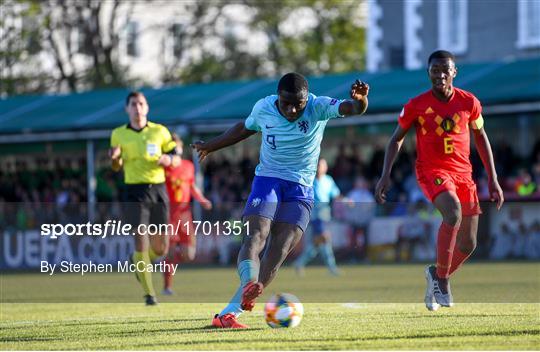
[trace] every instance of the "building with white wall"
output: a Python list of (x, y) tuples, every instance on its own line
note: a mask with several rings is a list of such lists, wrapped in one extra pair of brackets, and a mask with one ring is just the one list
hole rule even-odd
[(423, 67), (430, 53), (438, 49), (444, 49), (453, 52), (458, 58), (460, 63), (473, 62), (483, 62), (518, 59), (540, 56), (540, 0), (408, 0), (404, 1), (386, 0), (369, 0), (368, 4), (367, 67), (371, 72), (398, 68), (415, 69)]

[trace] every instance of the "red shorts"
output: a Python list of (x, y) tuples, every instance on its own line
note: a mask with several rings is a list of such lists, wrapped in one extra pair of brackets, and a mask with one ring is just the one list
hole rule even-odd
[(447, 191), (456, 194), (461, 204), (462, 212), (462, 216), (469, 216), (478, 215), (482, 213), (479, 202), (476, 185), (469, 174), (461, 174), (438, 170), (417, 170), (418, 183), (423, 192), (431, 202), (441, 193)]
[(173, 226), (173, 232), (169, 239), (169, 244), (180, 244), (188, 246), (196, 246), (196, 236), (194, 232), (194, 229), (192, 216), (191, 209), (183, 209), (175, 208), (173, 204), (171, 204), (170, 218), (170, 222)]

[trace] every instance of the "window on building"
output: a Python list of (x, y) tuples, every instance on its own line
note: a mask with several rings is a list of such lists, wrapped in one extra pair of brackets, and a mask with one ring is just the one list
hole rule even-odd
[(458, 55), (467, 52), (468, 10), (468, 0), (438, 0), (438, 45), (441, 49), (448, 50)]
[(540, 2), (536, 0), (518, 0), (518, 37), (517, 44), (518, 48), (540, 47)]
[(176, 23), (171, 26), (170, 31), (172, 39), (172, 51), (173, 55), (175, 58), (179, 58), (182, 56), (183, 46), (183, 26), (180, 24)]
[(137, 22), (129, 22), (127, 26), (126, 46), (127, 50), (127, 54), (128, 56), (137, 57), (139, 53), (138, 48), (137, 40), (138, 38), (139, 26)]
[(389, 48), (389, 59), (390, 67), (396, 69), (401, 69), (405, 67), (405, 63), (404, 48), (401, 46), (393, 46)]

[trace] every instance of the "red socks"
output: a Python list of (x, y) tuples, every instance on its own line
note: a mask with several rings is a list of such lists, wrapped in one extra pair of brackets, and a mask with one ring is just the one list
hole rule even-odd
[(451, 266), (450, 268), (449, 275), (452, 275), (461, 265), (472, 253), (472, 252), (467, 254), (462, 252), (458, 247), (457, 242), (454, 248)]
[[(438, 277), (442, 279), (446, 279), (449, 277), (451, 270), (451, 266), (454, 249), (456, 241), (457, 234), (459, 227), (454, 227), (443, 222), (442, 222), (438, 232), (437, 245), (437, 258), (436, 273)], [(464, 260), (463, 259), (459, 264)]]
[[(166, 265), (164, 268), (163, 277), (164, 275), (164, 287), (167, 288), (171, 288), (172, 284), (172, 280), (173, 274), (170, 265)], [(172, 264), (174, 263), (167, 258), (165, 258), (164, 261), (167, 264)]]

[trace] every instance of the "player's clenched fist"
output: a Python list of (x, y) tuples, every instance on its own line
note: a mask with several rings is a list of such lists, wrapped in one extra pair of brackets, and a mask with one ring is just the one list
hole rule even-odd
[(368, 84), (359, 80), (357, 80), (352, 84), (351, 88), (350, 93), (351, 98), (355, 100), (361, 100), (369, 94), (369, 88), (370, 88)]

